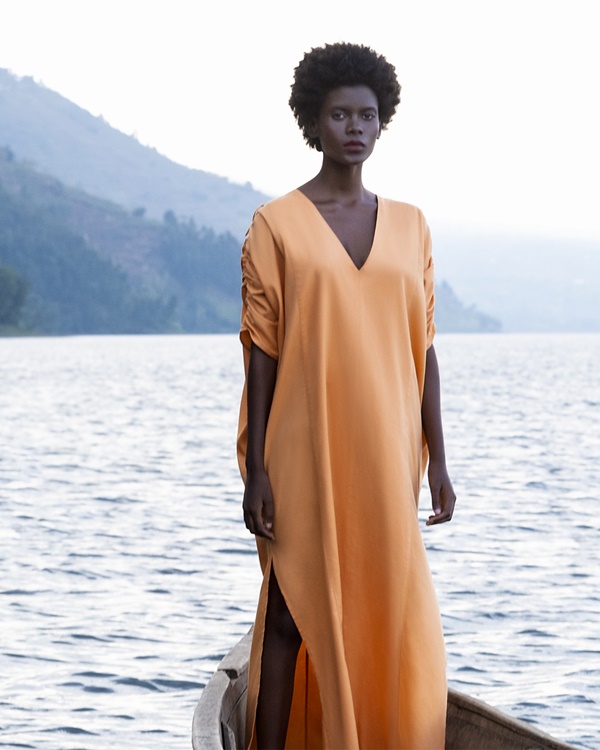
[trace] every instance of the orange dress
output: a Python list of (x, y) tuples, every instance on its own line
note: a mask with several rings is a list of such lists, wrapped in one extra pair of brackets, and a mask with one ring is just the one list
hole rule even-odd
[[(421, 411), (426, 352), (433, 339), (433, 269), (429, 231), (421, 211), (410, 205), (379, 198), (373, 246), (366, 262), (359, 270), (314, 204), (298, 189), (257, 209), (242, 251), (242, 340), (246, 370), (252, 341), (278, 363), (276, 385), (266, 434), (265, 459), (274, 499), (274, 543), (257, 539), (264, 578), (260, 593), (250, 660), (247, 721), (247, 745), (255, 748), (254, 723), (258, 693), (269, 576), (272, 568), (303, 641), (298, 658), (286, 748), (442, 750), (444, 746), (446, 703), (445, 655), (440, 617), (417, 517), (418, 496), (427, 455), (422, 436)], [(247, 418), (245, 387), (240, 412), (238, 459), (244, 477)]]

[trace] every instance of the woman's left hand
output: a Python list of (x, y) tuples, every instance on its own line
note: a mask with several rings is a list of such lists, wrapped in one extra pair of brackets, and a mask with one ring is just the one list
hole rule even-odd
[(428, 478), (432, 501), (433, 515), (429, 516), (426, 525), (433, 525), (447, 522), (452, 519), (456, 498), (448, 473), (445, 463), (430, 462), (428, 472)]

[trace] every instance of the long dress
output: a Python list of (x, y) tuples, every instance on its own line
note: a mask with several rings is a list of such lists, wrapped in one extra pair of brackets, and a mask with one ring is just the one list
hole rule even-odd
[[(415, 206), (379, 198), (374, 240), (367, 260), (359, 270), (314, 204), (298, 189), (257, 209), (242, 250), (242, 340), (246, 373), (252, 341), (278, 363), (276, 385), (266, 433), (265, 460), (274, 500), (274, 542), (256, 538), (264, 578), (259, 597), (250, 661), (247, 718), (247, 745), (255, 748), (254, 730), (270, 572), (275, 569), (279, 586), (301, 635), (286, 748), (441, 750), (444, 746), (446, 703), (445, 655), (440, 615), (417, 519), (418, 498), (427, 455), (422, 433), (421, 410), (426, 354), (434, 335), (434, 299), (430, 233), (422, 213)], [(238, 460), (244, 478), (247, 429), (247, 404), (245, 387), (240, 412)]]

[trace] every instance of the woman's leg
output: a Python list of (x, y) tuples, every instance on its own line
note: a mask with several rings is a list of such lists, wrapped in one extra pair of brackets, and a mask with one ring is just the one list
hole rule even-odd
[(296, 660), (301, 641), (301, 637), (282, 595), (273, 569), (271, 568), (263, 645), (260, 685), (256, 717), (256, 730), (257, 746), (259, 750), (283, 750), (285, 743), (293, 691)]

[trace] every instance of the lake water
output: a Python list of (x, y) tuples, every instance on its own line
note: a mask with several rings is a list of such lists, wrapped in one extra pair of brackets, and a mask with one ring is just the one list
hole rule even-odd
[[(114, 747), (139, 750), (189, 748), (192, 713), (202, 689), (218, 662), (252, 623), (260, 576), (253, 543), (240, 518), (241, 486), (233, 453), (241, 382), (241, 353), (235, 336), (0, 339), (0, 747), (64, 750)], [(600, 335), (439, 335), (436, 344), (443, 376), (443, 403), (449, 463), (459, 500), (452, 524), (423, 531), (443, 613), (450, 684), (581, 748), (600, 748), (600, 559), (598, 498), (600, 483)], [(426, 489), (421, 502), (423, 519), (428, 513)]]

